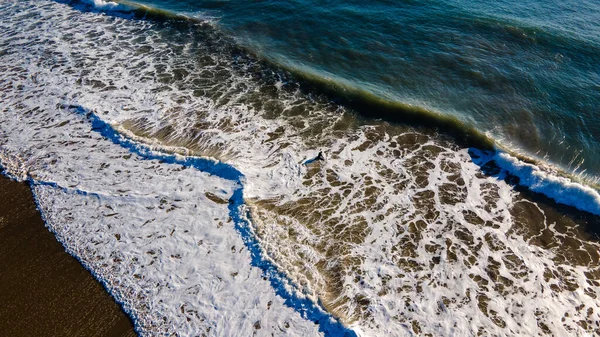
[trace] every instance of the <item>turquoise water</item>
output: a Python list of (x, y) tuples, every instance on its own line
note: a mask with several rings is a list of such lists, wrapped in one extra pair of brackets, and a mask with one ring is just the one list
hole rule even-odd
[[(295, 74), (315, 76), (343, 87), (364, 90), (387, 100), (421, 107), (440, 114), (452, 115), (496, 140), (501, 146), (538, 159), (544, 159), (568, 171), (582, 174), (594, 180), (599, 175), (600, 123), (595, 117), (600, 103), (600, 4), (592, 1), (498, 1), (491, 4), (485, 1), (297, 1), (179, 1), (141, 1), (145, 4), (183, 14), (215, 18), (219, 27), (253, 53)], [(398, 116), (388, 116), (396, 121)]]

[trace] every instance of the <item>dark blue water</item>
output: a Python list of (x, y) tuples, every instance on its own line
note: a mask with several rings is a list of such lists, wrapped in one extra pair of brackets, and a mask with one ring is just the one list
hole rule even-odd
[(218, 26), (239, 44), (258, 56), (293, 74), (321, 79), (333, 83), (343, 90), (362, 90), (386, 100), (424, 108), (434, 113), (455, 116), (466, 126), (473, 127), (497, 141), (500, 146), (537, 159), (543, 159), (569, 172), (581, 174), (594, 181), (600, 174), (600, 121), (597, 117), (600, 108), (600, 1), (536, 1), (530, 0), (468, 1), (247, 1), (152, 0), (139, 2), (178, 13), (216, 18)]

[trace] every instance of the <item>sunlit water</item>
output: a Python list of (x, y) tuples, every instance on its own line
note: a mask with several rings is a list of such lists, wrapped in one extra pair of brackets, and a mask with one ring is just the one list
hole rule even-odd
[[(597, 122), (592, 116), (599, 100), (596, 25), (580, 17), (597, 15), (592, 4), (574, 12), (533, 5), (431, 2), (326, 3), (261, 1), (257, 2), (143, 2), (153, 8), (100, 3), (4, 2), (1, 10), (0, 92), (7, 121), (56, 108), (46, 100), (37, 101), (30, 91), (90, 110), (130, 139), (185, 155), (209, 156), (233, 165), (244, 175), (244, 200), (251, 211), (253, 227), (263, 250), (292, 281), (296, 292), (303, 293), (347, 326), (364, 335), (570, 335), (593, 333), (599, 328), (597, 215), (599, 196), (594, 189), (568, 181), (565, 175), (586, 168), (592, 182), (596, 174)], [(548, 161), (530, 165), (494, 147), (494, 143), (514, 154)], [(326, 160), (313, 160), (321, 150)]]

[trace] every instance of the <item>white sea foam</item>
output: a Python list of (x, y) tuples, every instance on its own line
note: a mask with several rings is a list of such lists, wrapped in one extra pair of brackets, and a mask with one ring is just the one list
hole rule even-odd
[(574, 207), (581, 210), (595, 214), (600, 215), (600, 194), (595, 189), (577, 182), (565, 176), (560, 176), (555, 170), (548, 168), (544, 170), (539, 166), (523, 162), (507, 153), (502, 151), (497, 151), (492, 154), (487, 154), (480, 153), (481, 157), (480, 161), (484, 163), (486, 162), (493, 161), (506, 173), (519, 178), (519, 185), (525, 186), (532, 191), (545, 195), (555, 200), (556, 202)]
[[(511, 213), (516, 195), (511, 186), (493, 177), (482, 176), (478, 165), (471, 162), (466, 149), (458, 151), (447, 148), (423, 164), (431, 164), (427, 180), (419, 187), (415, 184), (399, 193), (385, 185), (378, 192), (377, 202), (386, 205), (374, 212), (366, 210), (359, 214), (369, 222), (370, 232), (363, 243), (353, 246), (350, 255), (362, 258), (361, 265), (345, 278), (341, 297), (369, 299), (368, 312), (372, 320), (358, 320), (357, 324), (365, 336), (394, 335), (409, 335), (413, 332), (427, 332), (442, 336), (457, 335), (473, 335), (480, 331), (494, 335), (528, 335), (540, 333), (542, 325), (556, 337), (579, 333), (577, 320), (583, 318), (573, 302), (591, 309), (591, 320), (597, 322), (598, 304), (587, 281), (588, 267), (557, 266), (554, 253), (533, 245), (521, 236), (512, 234), (516, 219)], [(386, 141), (379, 142), (363, 152), (353, 151), (367, 139), (359, 138), (352, 142), (341, 142), (332, 146), (332, 152), (339, 153), (339, 160), (329, 159), (325, 167), (336, 172), (339, 181), (351, 181), (373, 165), (374, 157), (382, 167), (396, 167), (400, 176), (415, 181), (409, 164), (419, 152), (408, 153), (387, 163), (386, 156), (377, 154), (388, 146)], [(268, 224), (284, 221), (280, 216), (263, 222), (265, 242), (279, 242), (280, 248), (271, 253), (291, 262), (286, 269), (294, 269), (294, 250), (309, 250), (316, 236), (308, 231), (296, 234), (300, 238), (293, 239), (286, 235), (286, 228)], [(452, 184), (456, 171), (466, 183), (456, 192), (462, 195), (458, 202), (443, 200), (441, 194), (444, 187)], [(577, 286), (575, 291), (556, 291), (556, 285), (564, 281), (547, 277), (548, 270), (556, 269), (564, 271)], [(340, 216), (346, 224), (352, 221), (353, 204), (341, 204), (334, 216)], [(430, 203), (431, 217), (421, 212), (420, 203)], [(349, 194), (355, 196), (368, 185), (360, 182)], [(288, 218), (298, 232), (307, 225)], [(447, 163), (460, 164), (458, 169), (447, 172), (444, 168)], [(479, 220), (475, 223), (466, 217), (470, 213)], [(341, 192), (333, 188), (330, 198)], [(375, 172), (369, 172), (370, 177), (382, 177)], [(513, 256), (520, 262), (514, 264), (510, 261)], [(347, 309), (350, 313), (357, 308), (351, 305)], [(415, 226), (422, 226), (418, 232), (413, 231)], [(350, 166), (341, 164), (347, 161), (352, 162)], [(482, 305), (488, 310), (483, 315)], [(498, 273), (492, 272), (498, 266)]]
[[(12, 104), (5, 105), (0, 121), (2, 148), (0, 162), (10, 175), (28, 179), (32, 183), (37, 200), (47, 225), (57, 236), (63, 245), (97, 276), (135, 319), (136, 327), (142, 335), (164, 335), (175, 331), (182, 336), (202, 334), (221, 336), (245, 336), (253, 333), (266, 336), (276, 333), (301, 336), (318, 335), (317, 326), (304, 319), (277, 296), (259, 268), (251, 267), (251, 254), (236, 231), (227, 206), (236, 183), (194, 169), (143, 158), (93, 132), (85, 117), (57, 107), (55, 97), (33, 97), (20, 102), (21, 109), (36, 109), (36, 115), (27, 117)], [(208, 198), (207, 192), (224, 200), (223, 205)]]
[[(211, 333), (247, 335), (262, 316), (260, 334), (315, 335), (318, 328), (285, 305), (256, 268), (250, 267), (251, 255), (228, 219), (227, 206), (209, 200), (206, 191), (228, 200), (236, 188), (230, 181), (156, 160), (147, 161), (93, 132), (87, 113), (153, 148), (215, 157), (226, 161), (244, 174), (244, 197), (253, 211), (253, 224), (263, 250), (292, 281), (287, 289), (298, 289), (311, 300), (329, 304), (360, 336), (407, 335), (420, 332), (436, 335), (533, 335), (550, 331), (552, 335), (589, 334), (600, 321), (596, 290), (586, 274), (597, 266), (591, 252), (589, 265), (557, 262), (562, 251), (535, 244), (535, 238), (544, 234), (559, 242), (566, 236), (544, 220), (546, 212), (531, 201), (523, 201), (507, 182), (483, 174), (466, 151), (440, 138), (376, 123), (341, 130), (337, 125), (349, 122), (343, 109), (293, 90), (282, 77), (267, 83), (250, 74), (262, 70), (251, 60), (238, 60), (227, 54), (227, 42), (202, 42), (215, 37), (202, 30), (177, 33), (157, 23), (81, 12), (54, 2), (3, 3), (2, 13), (28, 13), (2, 16), (0, 97), (3, 111), (0, 127), (2, 164), (15, 176), (32, 178), (46, 221), (70, 250), (95, 272), (136, 317), (144, 335), (167, 331), (191, 336), (211, 327)], [(522, 203), (542, 219), (530, 237), (519, 232), (519, 217), (512, 211)], [(327, 160), (305, 164), (320, 148), (327, 148)], [(261, 110), (263, 105), (282, 106), (275, 118)], [(572, 237), (583, 249), (598, 250), (598, 244), (586, 241)], [(258, 105), (252, 102), (253, 93), (265, 93)], [(35, 30), (25, 29), (23, 22), (35, 23)]]
[(122, 3), (112, 2), (114, 1), (94, 0), (80, 0), (81, 2), (85, 4), (90, 5), (99, 10), (106, 11), (129, 11), (133, 8)]
[[(252, 267), (251, 255), (230, 217), (229, 200), (238, 183), (176, 164), (146, 159), (94, 132), (87, 117), (63, 106), (63, 87), (52, 81), (52, 75), (35, 66), (36, 56), (22, 59), (24, 68), (16, 67), (2, 74), (0, 129), (0, 164), (8, 175), (30, 182), (47, 225), (66, 248), (99, 278), (132, 316), (142, 336), (168, 335), (193, 336), (203, 334), (218, 336), (235, 336), (284, 334), (296, 336), (320, 335), (319, 326), (305, 319), (277, 295), (260, 268)], [(47, 2), (42, 12), (50, 17), (63, 6)], [(3, 10), (20, 8), (18, 4), (5, 4)], [(18, 48), (4, 44), (3, 48)]]

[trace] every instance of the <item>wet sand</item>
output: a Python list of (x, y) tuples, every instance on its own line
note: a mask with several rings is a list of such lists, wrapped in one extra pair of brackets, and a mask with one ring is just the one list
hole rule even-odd
[(0, 336), (125, 336), (130, 337), (136, 336), (130, 319), (106, 291), (77, 260), (68, 254), (54, 236), (45, 226), (36, 208), (30, 188), (26, 183), (19, 183), (0, 176)]

